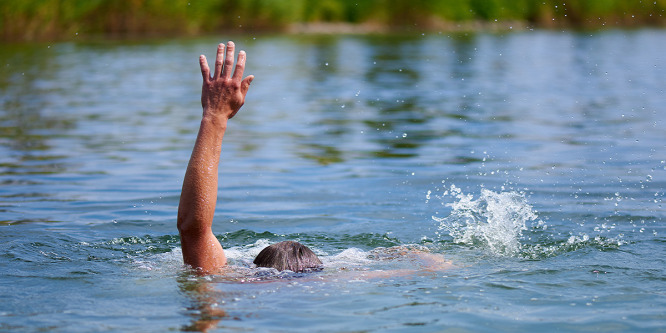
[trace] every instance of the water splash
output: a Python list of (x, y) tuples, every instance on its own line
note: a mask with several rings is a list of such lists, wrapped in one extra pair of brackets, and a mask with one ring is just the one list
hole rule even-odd
[[(549, 226), (539, 218), (536, 212), (526, 199), (524, 193), (514, 191), (504, 192), (496, 192), (486, 189), (482, 189), (478, 198), (466, 193), (453, 184), (441, 195), (435, 196), (452, 209), (447, 217), (431, 217), (439, 224), (437, 234), (438, 238), (449, 236), (456, 243), (485, 249), (495, 255), (517, 257), (528, 259), (542, 259), (586, 248), (595, 248), (601, 250), (612, 250), (626, 244), (622, 234), (614, 235), (601, 235), (591, 236), (584, 232), (572, 230), (566, 232), (548, 233)], [(596, 232), (604, 228), (605, 224), (593, 228)], [(428, 192), (427, 199), (431, 199), (432, 192)], [(451, 197), (455, 201), (448, 203)]]
[[(476, 200), (472, 194), (464, 194), (460, 188), (453, 185), (442, 196), (452, 196), (457, 201), (444, 204), (452, 209), (450, 215), (443, 218), (433, 216), (432, 218), (439, 223), (438, 236), (444, 230), (453, 238), (454, 242), (477, 246), (485, 248), (497, 255), (513, 256), (520, 255), (522, 248), (521, 240), (523, 231), (527, 230), (527, 223), (536, 221), (538, 217), (531, 205), (527, 203), (524, 194), (516, 192), (494, 192), (487, 189), (482, 189), (479, 197)], [(546, 227), (542, 221), (538, 221), (539, 225)]]

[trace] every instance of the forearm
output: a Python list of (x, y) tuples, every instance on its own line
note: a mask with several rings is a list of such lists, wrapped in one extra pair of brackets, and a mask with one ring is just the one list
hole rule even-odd
[(223, 117), (218, 117), (205, 114), (202, 119), (195, 145), (185, 174), (178, 212), (178, 229), (182, 232), (204, 232), (211, 229), (217, 199), (218, 181), (218, 168), (221, 150), (222, 139), (226, 131), (227, 119)]

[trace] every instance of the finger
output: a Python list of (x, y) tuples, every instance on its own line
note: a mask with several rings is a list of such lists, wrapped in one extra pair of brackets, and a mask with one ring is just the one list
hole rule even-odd
[(210, 70), (205, 56), (201, 54), (199, 59), (201, 71), (204, 81), (206, 81), (210, 79)]
[(254, 79), (254, 77), (255, 76), (251, 75), (247, 77), (241, 82), (241, 92), (244, 97), (246, 95), (248, 90), (251, 83)]
[(246, 59), (246, 55), (245, 51), (241, 50), (238, 55), (238, 59), (237, 60), (236, 65), (232, 79), (235, 80), (241, 80), (243, 75)]
[(218, 45), (216, 57), (215, 68), (213, 78), (217, 78), (221, 75), (220, 74), (222, 71), (224, 56), (224, 48), (225, 50), (224, 44), (221, 43)]
[(222, 71), (221, 77), (224, 78), (230, 78), (234, 60), (234, 51), (235, 47), (234, 42), (230, 41), (227, 43), (226, 52), (226, 56), (224, 60), (224, 67)]

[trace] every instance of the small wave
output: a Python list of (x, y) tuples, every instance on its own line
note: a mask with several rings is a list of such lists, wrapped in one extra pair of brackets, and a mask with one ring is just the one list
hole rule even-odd
[(372, 261), (369, 257), (369, 252), (356, 248), (349, 248), (335, 255), (322, 257), (320, 258), (324, 264), (325, 267), (338, 268), (343, 268), (361, 266), (370, 264)]
[(150, 271), (162, 273), (172, 273), (181, 271), (184, 267), (182, 257), (182, 250), (178, 247), (168, 252), (158, 253), (151, 253), (145, 256), (131, 258), (131, 262), (136, 269), (140, 271)]
[(263, 238), (257, 240), (253, 243), (247, 245), (230, 247), (225, 249), (225, 254), (228, 260), (234, 265), (249, 266), (256, 256), (266, 247), (274, 243), (272, 240)]
[[(364, 266), (372, 262), (372, 253), (359, 248), (376, 244), (393, 246), (400, 243), (395, 239), (390, 238), (385, 234), (374, 234), (342, 235), (336, 238), (330, 235), (306, 234), (300, 234), (280, 235), (267, 232), (258, 233), (246, 230), (241, 230), (222, 235), (217, 237), (223, 245), (225, 253), (230, 265), (234, 267), (237, 273), (244, 277), (248, 275), (243, 269), (254, 268), (253, 261), (260, 251), (272, 244), (287, 239), (301, 241), (313, 250), (322, 261), (325, 267), (332, 268), (351, 268)], [(180, 271), (184, 266), (178, 236), (170, 235), (156, 237), (147, 235), (140, 237), (134, 236), (117, 238), (104, 242), (91, 245), (91, 247), (116, 252), (120, 251), (124, 254), (123, 258), (130, 261), (138, 270), (155, 272), (168, 271)], [(106, 253), (105, 258), (116, 258), (112, 253)], [(339, 247), (344, 245), (350, 246), (338, 253)], [(280, 277), (279, 273), (267, 275)], [(236, 245), (227, 245), (229, 242)]]
[(545, 241), (541, 243), (531, 244), (522, 244), (521, 251), (519, 256), (528, 259), (542, 259), (559, 255), (565, 253), (572, 252), (587, 248), (592, 248), (603, 251), (606, 250), (614, 250), (627, 243), (619, 237), (605, 237), (599, 236), (591, 237), (584, 233), (577, 235), (572, 235), (565, 240), (553, 241)]

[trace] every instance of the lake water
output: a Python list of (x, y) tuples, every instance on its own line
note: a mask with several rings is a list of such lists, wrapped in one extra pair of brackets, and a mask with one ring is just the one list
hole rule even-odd
[[(3, 45), (0, 55), (0, 331), (44, 332), (158, 332), (188, 330), (279, 332), (521, 332), (550, 331), (663, 332), (666, 328), (666, 153), (666, 31), (645, 29), (590, 32), (527, 31), (502, 34), (420, 34), (396, 36), (224, 36), (196, 39)], [(183, 268), (175, 218), (184, 173), (201, 117), (198, 54), (213, 58), (216, 44), (230, 39), (249, 53), (246, 73), (256, 75), (243, 110), (232, 120), (223, 146), (219, 195), (214, 230), (235, 266), (245, 266), (265, 244), (282, 240), (299, 240), (314, 249), (328, 267), (313, 277), (246, 283), (221, 276), (197, 277)], [(376, 260), (378, 250), (402, 245), (418, 247), (445, 257), (454, 267), (431, 271), (406, 258)], [(410, 270), (411, 274), (366, 278), (344, 272)]]

